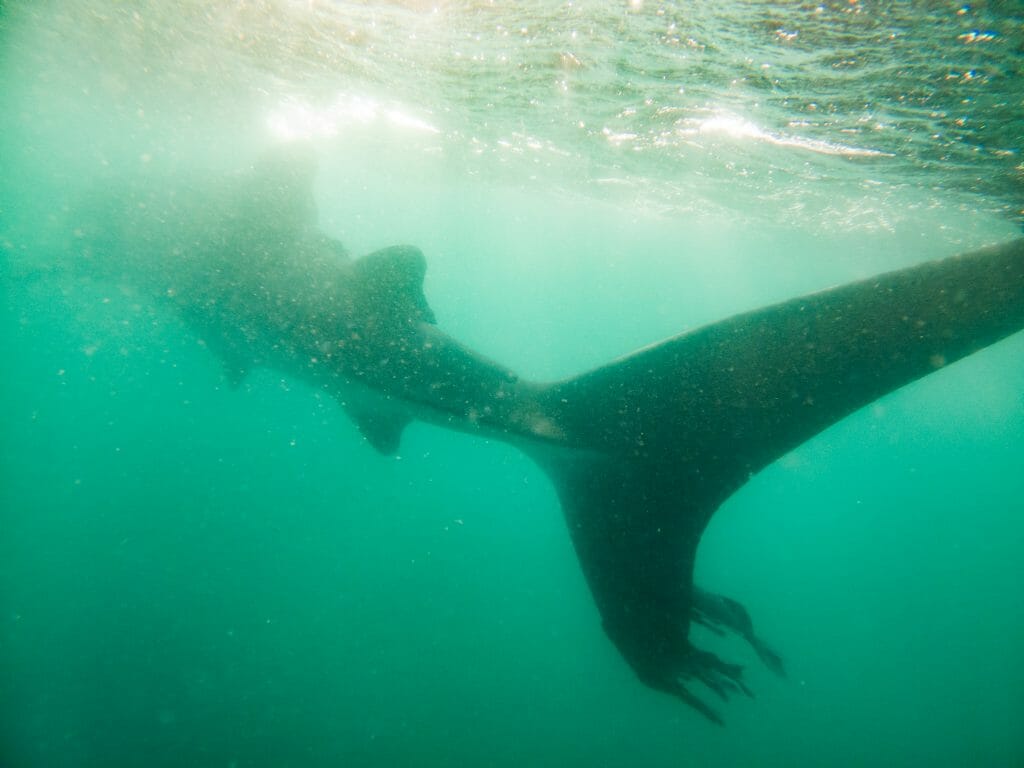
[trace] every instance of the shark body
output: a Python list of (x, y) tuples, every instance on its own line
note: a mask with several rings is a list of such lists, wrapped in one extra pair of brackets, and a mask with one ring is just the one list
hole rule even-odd
[(739, 602), (695, 587), (692, 574), (699, 540), (714, 511), (755, 473), (832, 424), (887, 393), (1024, 328), (1024, 239), (912, 267), (741, 314), (651, 346), (581, 376), (550, 384), (533, 383), (467, 348), (439, 330), (423, 292), (425, 257), (413, 246), (396, 246), (352, 260), (341, 245), (318, 231), (312, 194), (313, 162), (299, 151), (274, 158), (211, 193), (189, 188), (132, 190), (82, 219), (73, 247), (92, 272), (124, 281), (174, 307), (223, 361), (228, 378), (237, 384), (253, 366), (269, 366), (305, 380), (336, 398), (370, 443), (384, 455), (397, 452), (403, 428), (415, 418), (469, 433), (484, 433), (520, 447), (548, 473), (559, 495), (573, 543), (608, 636), (645, 684), (678, 697), (717, 723), (721, 717), (691, 690), (697, 681), (724, 699), (736, 692), (748, 693), (739, 667), (693, 645), (688, 638), (691, 621), (744, 636), (770, 668), (782, 674), (782, 660), (754, 632), (750, 617)]

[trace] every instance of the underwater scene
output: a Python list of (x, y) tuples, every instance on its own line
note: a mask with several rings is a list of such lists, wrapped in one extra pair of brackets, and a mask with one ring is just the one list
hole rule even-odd
[(1024, 4), (1014, 1), (821, 0), (431, 2), (2, 0), (0, 17), (0, 768), (374, 766), (1024, 766)]

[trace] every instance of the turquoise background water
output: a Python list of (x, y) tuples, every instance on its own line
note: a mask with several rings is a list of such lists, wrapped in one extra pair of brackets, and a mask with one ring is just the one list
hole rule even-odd
[(378, 457), (333, 402), (278, 371), (258, 370), (236, 391), (181, 319), (68, 264), (64, 212), (102, 172), (219, 174), (252, 161), (262, 147), (295, 136), (311, 139), (321, 160), (316, 190), (321, 226), (357, 254), (398, 242), (415, 242), (428, 255), (427, 295), (443, 330), (536, 380), (565, 377), (687, 328), (808, 290), (1007, 239), (1020, 229), (1020, 16), (998, 5), (836, 3), (804, 7), (768, 3), (439, 5), (276, 3), (219, 5), (12, 3), (0, 6), (0, 122), (2, 277), (0, 429), (0, 766), (524, 765), (893, 766), (1024, 765), (1024, 597), (1021, 442), (1024, 429), (1024, 338), (1019, 335), (889, 396), (840, 423), (758, 475), (718, 511), (699, 549), (698, 582), (741, 600), (788, 665), (788, 680), (771, 677), (742, 644), (694, 631), (695, 641), (743, 663), (757, 698), (727, 705), (723, 730), (639, 683), (602, 633), (548, 480), (514, 448), (417, 424), (406, 431), (399, 459)]

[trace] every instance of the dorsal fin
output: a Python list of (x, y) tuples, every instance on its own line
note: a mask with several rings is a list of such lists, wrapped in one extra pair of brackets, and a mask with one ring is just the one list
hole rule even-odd
[(374, 306), (386, 311), (390, 317), (408, 317), (410, 313), (414, 319), (433, 324), (436, 320), (423, 292), (423, 282), (426, 270), (426, 261), (421, 251), (414, 246), (398, 245), (379, 250), (361, 258), (354, 263), (355, 277), (364, 299)]
[(350, 404), (342, 406), (364, 437), (379, 453), (389, 456), (395, 455), (398, 451), (402, 433), (411, 420), (408, 416), (382, 410), (362, 409)]

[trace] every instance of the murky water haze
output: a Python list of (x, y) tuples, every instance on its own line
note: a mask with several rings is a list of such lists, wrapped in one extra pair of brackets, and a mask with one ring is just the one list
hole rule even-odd
[(321, 227), (358, 255), (399, 241), (420, 245), (429, 260), (425, 292), (443, 330), (534, 379), (566, 377), (679, 331), (801, 292), (1004, 240), (1020, 231), (1022, 19), (1014, 4), (749, 2), (679, 4), (293, 3), (11, 3), (0, 9), (0, 224), (4, 264), (0, 342), (9, 362), (0, 387), (0, 749), (3, 765), (679, 765), (1018, 765), (1024, 758), (1018, 724), (1024, 711), (1021, 437), (1024, 433), (1024, 340), (1016, 336), (859, 412), (761, 473), (718, 512), (699, 549), (698, 580), (743, 601), (791, 670), (785, 682), (771, 677), (742, 645), (698, 635), (697, 641), (743, 663), (758, 698), (725, 707), (728, 729), (713, 729), (677, 702), (643, 688), (603, 635), (547, 478), (513, 448), (416, 424), (406, 433), (399, 460), (378, 457), (332, 401), (274, 371), (256, 370), (238, 391), (184, 323), (117, 284), (70, 268), (65, 213), (103, 178), (230, 174), (281, 140), (311, 140), (321, 161), (315, 188)]

